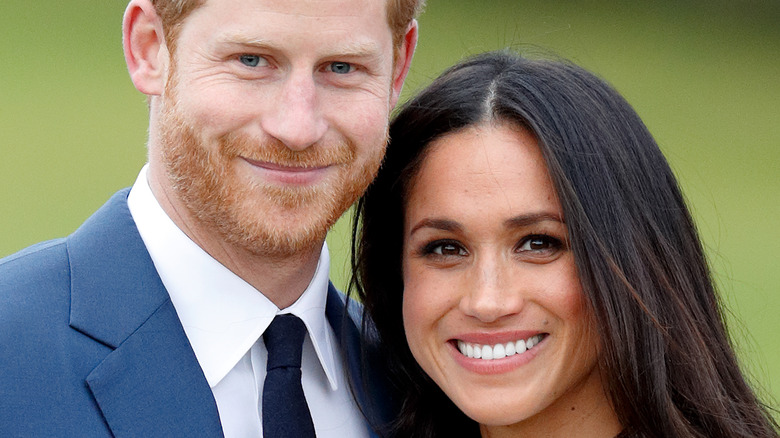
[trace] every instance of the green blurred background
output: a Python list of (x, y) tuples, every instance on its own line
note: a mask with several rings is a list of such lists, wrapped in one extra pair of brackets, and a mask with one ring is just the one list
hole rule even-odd
[[(431, 0), (420, 20), (420, 41), (404, 96), (426, 85), (439, 72), (464, 56), (491, 49), (510, 47), (529, 54), (552, 53), (570, 58), (611, 82), (636, 107), (675, 169), (694, 212), (727, 306), (731, 311), (730, 327), (742, 360), (773, 407), (780, 393), (780, 349), (776, 338), (780, 332), (780, 269), (777, 256), (780, 252), (780, 69), (780, 0), (589, 1), (518, 0), (506, 1)], [(125, 0), (69, 0), (63, 3), (39, 0), (1, 0), (0, 5), (0, 143), (2, 150), (0, 157), (0, 257), (39, 241), (69, 234), (117, 189), (131, 185), (145, 159), (147, 116), (144, 97), (134, 89), (126, 73), (121, 46), (121, 21)], [(328, 239), (333, 255), (333, 278), (339, 286), (347, 284), (348, 226), (343, 219)]]

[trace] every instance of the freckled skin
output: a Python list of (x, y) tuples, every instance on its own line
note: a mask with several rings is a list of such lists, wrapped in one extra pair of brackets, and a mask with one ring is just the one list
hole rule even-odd
[[(163, 45), (158, 55), (148, 55), (145, 61), (162, 63), (162, 76), (135, 74), (134, 84), (150, 96), (149, 185), (165, 211), (196, 244), (284, 308), (296, 300), (312, 276), (326, 231), (365, 189), (378, 169), (386, 145), (388, 116), (398, 99), (416, 41), (416, 23), (405, 35), (402, 46), (396, 50), (385, 12), (386, 0), (329, 0), (290, 2), (274, 0), (209, 0), (184, 20), (172, 56)], [(128, 11), (151, 10), (147, 0), (132, 0)], [(140, 24), (133, 44), (150, 40)], [(142, 56), (158, 49), (150, 45), (132, 53)], [(130, 62), (131, 70), (143, 71), (144, 63)]]
[[(481, 423), (483, 436), (614, 436), (621, 429), (603, 391), (597, 367), (599, 337), (589, 329), (589, 320), (572, 253), (566, 245), (567, 230), (560, 206), (535, 139), (527, 131), (508, 125), (484, 124), (435, 140), (410, 190), (405, 219), (404, 252), (404, 324), (412, 353), (426, 372), (467, 415)], [(500, 374), (478, 374), (460, 365), (452, 340), (475, 333), (503, 333), (523, 330), (547, 334), (530, 361)], [(523, 222), (517, 218), (542, 218)], [(457, 224), (446, 228), (435, 224)]]
[[(211, 0), (187, 18), (181, 32), (175, 55), (175, 101), (167, 102), (188, 125), (195, 129), (200, 148), (215, 151), (220, 139), (227, 135), (240, 135), (261, 145), (271, 140), (278, 141), (291, 150), (326, 149), (348, 141), (355, 149), (353, 163), (326, 171), (324, 184), (337, 182), (340, 174), (348, 174), (352, 180), (365, 165), (375, 171), (385, 143), (387, 117), (392, 104), (392, 37), (384, 18), (384, 1), (316, 2), (316, 9), (307, 3), (291, 11), (289, 2), (261, 1), (249, 3), (239, 0)], [(245, 209), (248, 221), (263, 221), (276, 228), (285, 229), (296, 223), (307, 223), (311, 208), (294, 209), (278, 208), (259, 192), (246, 197), (252, 208)], [(242, 187), (269, 183), (268, 178), (237, 159), (219, 164), (227, 174), (225, 184)], [(333, 61), (353, 62), (358, 67), (351, 74), (339, 75), (327, 69)], [(153, 177), (161, 190), (173, 191), (156, 160), (152, 166)], [(259, 55), (262, 60), (258, 66), (250, 67), (241, 63), (239, 57), (245, 53)], [(347, 56), (347, 50), (360, 43), (374, 51), (359, 57)], [(259, 210), (276, 212), (260, 216)], [(334, 187), (329, 190), (337, 193), (344, 187)], [(354, 15), (344, 15), (343, 10), (354, 11)], [(159, 153), (154, 143), (152, 153)], [(252, 151), (239, 151), (248, 156)]]

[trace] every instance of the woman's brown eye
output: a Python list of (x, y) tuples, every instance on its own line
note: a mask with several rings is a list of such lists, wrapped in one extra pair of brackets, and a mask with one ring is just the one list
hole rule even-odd
[(460, 257), (467, 256), (468, 254), (464, 247), (455, 242), (438, 240), (429, 243), (422, 248), (421, 253), (425, 255), (429, 255), (441, 257)]
[(461, 255), (461, 250), (457, 247), (456, 246), (451, 244), (446, 244), (448, 245), (443, 245), (440, 247), (440, 251), (442, 255)]
[(518, 252), (533, 251), (551, 251), (563, 246), (560, 240), (550, 236), (542, 235), (537, 235), (535, 236), (530, 236), (521, 241), (517, 250)]

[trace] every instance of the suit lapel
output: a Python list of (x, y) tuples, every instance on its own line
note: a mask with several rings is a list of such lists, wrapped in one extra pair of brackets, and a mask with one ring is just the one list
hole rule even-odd
[(123, 190), (114, 196), (67, 240), (71, 267), (71, 310), (70, 323), (73, 328), (114, 349), (87, 377), (87, 384), (114, 435), (118, 437), (127, 436), (218, 436), (222, 435), (215, 401), (170, 300), (132, 220), (126, 201), (128, 190)]
[(330, 283), (326, 306), (326, 316), (339, 341), (344, 359), (348, 366), (350, 383), (359, 405), (369, 424), (371, 436), (376, 438), (378, 430), (383, 432), (394, 419), (400, 408), (394, 402), (399, 399), (393, 396), (386, 372), (387, 362), (375, 337), (361, 337), (362, 306), (353, 300), (349, 301), (349, 309), (343, 296)]
[(120, 437), (155, 436), (180, 437), (223, 436), (212, 394), (179, 323), (172, 303), (168, 300), (136, 331), (101, 363), (87, 378), (87, 382), (115, 436)]

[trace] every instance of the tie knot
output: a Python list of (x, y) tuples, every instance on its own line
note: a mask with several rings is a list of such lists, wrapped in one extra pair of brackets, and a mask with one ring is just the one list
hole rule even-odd
[(264, 333), (263, 337), (268, 354), (267, 370), (282, 367), (301, 367), (302, 345), (306, 332), (306, 328), (303, 322), (297, 316), (290, 314), (283, 314), (276, 316)]

